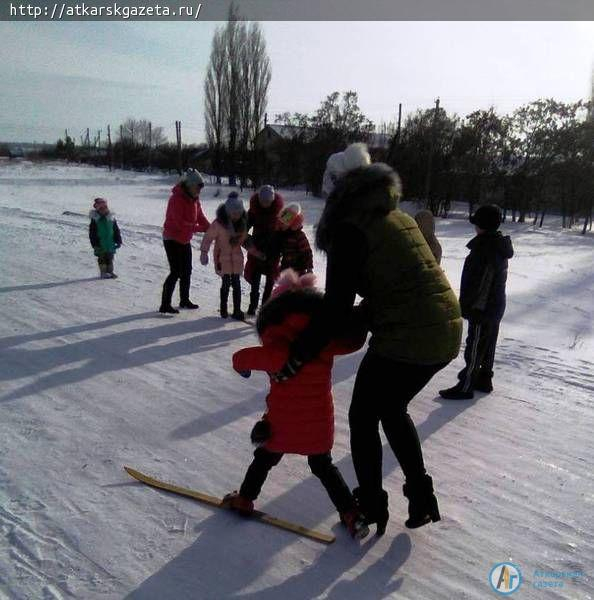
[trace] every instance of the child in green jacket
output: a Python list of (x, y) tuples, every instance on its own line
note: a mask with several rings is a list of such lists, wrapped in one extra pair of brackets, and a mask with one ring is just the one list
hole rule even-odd
[(109, 210), (106, 199), (101, 198), (95, 198), (93, 208), (90, 212), (89, 238), (95, 255), (98, 259), (98, 263), (100, 272), (100, 278), (104, 279), (109, 278), (116, 278), (117, 276), (113, 271), (113, 260), (116, 250), (121, 246), (122, 242), (120, 231), (116, 220), (114, 216)]

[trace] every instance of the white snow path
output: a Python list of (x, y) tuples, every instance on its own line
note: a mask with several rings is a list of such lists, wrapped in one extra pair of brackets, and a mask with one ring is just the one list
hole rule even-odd
[[(510, 560), (520, 567), (525, 580), (514, 597), (592, 599), (594, 552), (593, 400), (594, 392), (593, 276), (594, 238), (551, 229), (533, 231), (529, 225), (507, 224), (517, 255), (510, 263), (508, 311), (502, 325), (496, 363), (495, 393), (466, 402), (442, 402), (436, 390), (453, 383), (461, 357), (435, 378), (410, 406), (440, 501), (443, 521), (416, 531), (406, 530), (401, 471), (388, 447), (384, 455), (385, 486), (390, 495), (391, 518), (386, 536), (353, 543), (342, 529), (327, 498), (302, 457), (287, 456), (272, 473), (257, 504), (267, 512), (336, 533), (337, 542), (329, 547), (134, 483), (122, 470), (124, 463), (177, 483), (219, 495), (238, 487), (250, 458), (249, 431), (265, 405), (266, 379), (261, 373), (243, 381), (229, 368), (232, 351), (258, 341), (249, 326), (217, 318), (218, 281), (211, 267), (201, 268), (195, 255), (192, 294), (202, 308), (167, 319), (155, 313), (167, 269), (159, 231), (172, 178), (81, 167), (25, 163), (0, 164), (0, 577), (0, 598), (263, 599), (495, 598), (487, 577), (494, 563)], [(106, 195), (123, 231), (124, 245), (116, 257), (117, 281), (99, 281), (87, 234), (87, 216), (92, 197)], [(355, 372), (362, 353), (340, 359), (335, 368), (336, 439), (334, 457), (350, 484), (356, 485), (348, 451), (347, 411)], [(456, 289), (472, 230), (460, 216), (438, 223), (438, 235), (444, 248), (444, 269)], [(583, 576), (563, 581), (564, 588), (536, 589), (536, 570), (581, 571)], [(304, 203), (310, 237), (322, 203), (295, 191), (287, 195)], [(212, 218), (219, 200), (209, 186), (203, 195), (204, 211)], [(324, 257), (316, 253), (316, 270), (323, 275)]]

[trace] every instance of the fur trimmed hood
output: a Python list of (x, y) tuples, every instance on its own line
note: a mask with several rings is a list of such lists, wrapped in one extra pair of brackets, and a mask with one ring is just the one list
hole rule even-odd
[(276, 297), (269, 300), (263, 305), (258, 315), (256, 323), (256, 328), (260, 338), (268, 327), (280, 325), (292, 315), (299, 314), (310, 317), (321, 308), (323, 301), (323, 294), (318, 290), (314, 288), (303, 288), (285, 292)]
[(328, 198), (316, 230), (316, 244), (319, 249), (327, 251), (332, 238), (333, 231), (336, 226), (347, 219), (363, 222), (387, 215), (391, 211), (397, 208), (401, 192), (401, 183), (398, 174), (385, 163), (376, 163), (371, 165), (358, 168), (348, 172), (338, 180), (332, 193)]
[(106, 215), (102, 215), (95, 209), (91, 209), (89, 212), (89, 216), (92, 220), (96, 221), (100, 219), (100, 218), (104, 216), (108, 221), (114, 221), (115, 219), (115, 214), (111, 211), (109, 211)]
[(229, 218), (225, 207), (225, 203), (221, 203), (217, 209), (216, 214), (216, 219), (226, 228), (234, 231), (237, 233), (239, 233), (247, 231), (247, 214), (245, 210), (242, 213), (242, 215), (238, 221), (232, 224)]

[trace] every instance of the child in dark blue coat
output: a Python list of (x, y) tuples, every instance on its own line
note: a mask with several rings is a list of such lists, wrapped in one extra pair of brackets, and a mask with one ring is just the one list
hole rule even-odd
[(460, 304), (463, 318), (468, 319), (468, 334), (464, 356), (466, 365), (458, 375), (459, 383), (453, 387), (439, 392), (442, 397), (448, 399), (472, 399), (475, 391), (490, 393), (493, 389), (492, 383), (494, 358), (500, 322), (505, 311), (506, 303), (505, 287), (507, 278), (508, 260), (513, 257), (513, 246), (509, 236), (503, 236), (499, 229), (502, 219), (501, 209), (496, 205), (483, 205), (470, 217), (470, 221), (475, 227), (477, 234), (466, 246), (471, 250), (465, 261), (462, 274), (460, 294)]

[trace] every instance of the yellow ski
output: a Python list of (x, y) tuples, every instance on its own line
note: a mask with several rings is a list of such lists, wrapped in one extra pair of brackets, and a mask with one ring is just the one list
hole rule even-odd
[[(161, 481), (149, 476), (129, 467), (124, 466), (125, 471), (132, 477), (138, 481), (152, 487), (194, 499), (212, 506), (220, 508), (228, 508), (221, 505), (223, 499), (197, 491)], [(255, 510), (253, 514), (247, 518), (257, 520), (282, 529), (287, 530), (319, 542), (327, 544), (332, 544), (335, 540), (335, 536), (317, 531), (267, 514), (261, 511)]]

